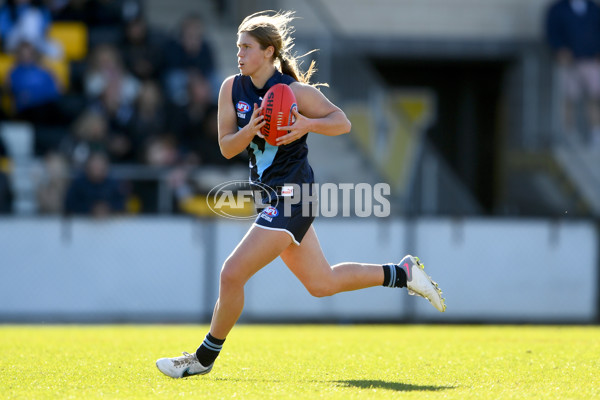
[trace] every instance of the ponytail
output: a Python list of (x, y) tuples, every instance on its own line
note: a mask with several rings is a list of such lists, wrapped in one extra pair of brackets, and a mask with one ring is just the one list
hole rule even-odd
[(292, 77), (297, 81), (308, 84), (310, 84), (310, 79), (313, 74), (317, 71), (316, 66), (316, 62), (312, 59), (309, 67), (307, 71), (303, 73), (299, 70), (297, 58), (293, 58), (289, 59), (285, 56), (281, 55), (278, 57), (280, 66), (280, 72), (281, 72)]

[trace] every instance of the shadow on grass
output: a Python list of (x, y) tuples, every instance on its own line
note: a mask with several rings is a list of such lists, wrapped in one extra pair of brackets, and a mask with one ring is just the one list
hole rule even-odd
[(342, 380), (333, 382), (344, 387), (354, 387), (364, 389), (384, 389), (396, 391), (439, 391), (449, 389), (453, 389), (456, 387), (450, 386), (415, 385), (398, 382), (391, 382), (379, 380)]
[[(379, 380), (343, 380), (329, 381), (311, 380), (306, 382), (319, 383), (332, 383), (341, 387), (367, 389), (383, 389), (400, 392), (419, 391), (439, 391), (451, 389), (455, 389), (455, 386), (418, 385)], [(252, 381), (257, 382), (262, 382), (279, 383), (284, 382), (283, 380), (261, 379), (226, 377), (228, 378), (217, 377), (212, 379), (217, 381), (238, 382), (248, 382)]]

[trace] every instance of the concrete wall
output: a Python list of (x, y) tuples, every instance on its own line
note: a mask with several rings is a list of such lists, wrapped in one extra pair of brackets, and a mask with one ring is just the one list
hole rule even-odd
[[(246, 289), (245, 321), (428, 321), (451, 322), (471, 321), (544, 322), (593, 322), (598, 314), (598, 239), (595, 225), (584, 222), (570, 222), (506, 220), (369, 220), (320, 218), (315, 224), (324, 251), (331, 264), (347, 261), (383, 263), (398, 260), (407, 252), (421, 256), (428, 272), (442, 287), (448, 306), (447, 313), (439, 314), (423, 299), (407, 296), (405, 291), (377, 287), (321, 299), (312, 298), (281, 261), (277, 260), (253, 277)], [(225, 221), (198, 221), (186, 219), (146, 219), (137, 218), (105, 221), (44, 219), (0, 219), (0, 322), (17, 321), (43, 322), (66, 321), (208, 321), (217, 294), (220, 265), (244, 234), (250, 223)]]

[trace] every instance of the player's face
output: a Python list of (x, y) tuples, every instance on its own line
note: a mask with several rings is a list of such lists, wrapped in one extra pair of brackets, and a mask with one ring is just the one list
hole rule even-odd
[(243, 75), (252, 75), (267, 63), (269, 59), (268, 54), (270, 48), (262, 50), (257, 40), (251, 35), (243, 31), (238, 37), (237, 45), (238, 49), (237, 57), (238, 59), (238, 67)]

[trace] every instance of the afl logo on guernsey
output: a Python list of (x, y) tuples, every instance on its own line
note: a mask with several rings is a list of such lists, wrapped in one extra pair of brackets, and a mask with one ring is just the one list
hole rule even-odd
[(236, 104), (237, 117), (245, 119), (245, 114), (249, 112), (251, 108), (249, 104), (243, 101), (238, 101), (237, 106)]
[(275, 207), (271, 206), (269, 206), (263, 210), (259, 216), (261, 218), (268, 221), (268, 222), (272, 222), (274, 217), (278, 216), (278, 211)]
[(262, 213), (265, 215), (272, 217), (276, 217), (278, 215), (278, 211), (275, 207), (269, 206), (270, 207), (265, 208)]
[(247, 103), (243, 101), (239, 101), (237, 104), (237, 111), (242, 113), (246, 113), (250, 111), (250, 105)]

